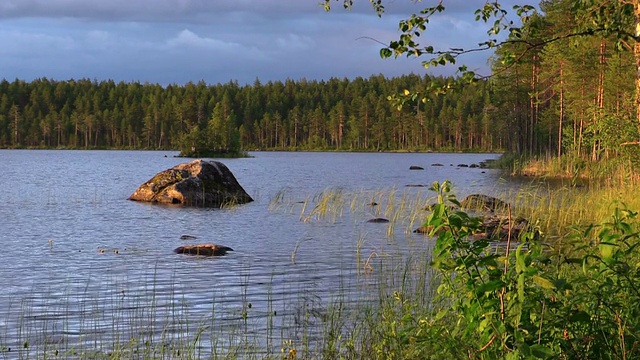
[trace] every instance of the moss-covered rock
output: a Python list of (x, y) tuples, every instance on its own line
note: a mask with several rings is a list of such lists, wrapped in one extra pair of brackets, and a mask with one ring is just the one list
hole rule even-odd
[(490, 196), (482, 194), (473, 194), (468, 196), (459, 203), (463, 209), (481, 211), (500, 212), (508, 210), (510, 206), (509, 204), (497, 198)]
[(143, 184), (130, 196), (129, 200), (157, 203), (174, 204), (180, 204), (188, 206), (207, 207), (220, 207), (230, 204), (241, 204), (253, 201), (251, 197), (245, 192), (229, 169), (222, 162), (212, 161), (195, 160), (188, 163), (184, 163), (159, 173)]

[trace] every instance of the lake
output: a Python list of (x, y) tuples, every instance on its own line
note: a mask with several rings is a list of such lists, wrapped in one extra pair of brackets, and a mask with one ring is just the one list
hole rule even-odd
[[(284, 339), (298, 340), (304, 336), (313, 336), (329, 303), (338, 299), (349, 305), (375, 291), (378, 259), (402, 258), (429, 248), (432, 239), (411, 232), (425, 217), (419, 209), (432, 199), (427, 187), (434, 181), (452, 180), (459, 198), (471, 193), (499, 194), (509, 187), (497, 170), (457, 167), (499, 157), (495, 154), (256, 152), (250, 158), (222, 159), (255, 202), (227, 209), (175, 208), (128, 201), (127, 196), (156, 173), (188, 160), (174, 157), (176, 152), (142, 151), (108, 151), (0, 150), (0, 169), (2, 189), (0, 240), (4, 247), (0, 255), (0, 346), (5, 355), (35, 358), (49, 347), (63, 350), (88, 348), (108, 353), (113, 344), (145, 340), (171, 342), (198, 338), (198, 352), (224, 351), (230, 346), (239, 346), (238, 334), (249, 334), (261, 351), (281, 348)], [(194, 243), (217, 243), (235, 249), (225, 257), (207, 258), (174, 254), (175, 247)], [(373, 217), (392, 218), (389, 224), (366, 223)], [(408, 170), (411, 165), (425, 167), (421, 172)], [(195, 236), (196, 240), (180, 240), (184, 234)]]

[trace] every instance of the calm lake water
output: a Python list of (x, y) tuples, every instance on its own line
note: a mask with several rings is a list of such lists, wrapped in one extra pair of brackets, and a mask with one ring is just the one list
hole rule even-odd
[[(128, 201), (127, 196), (156, 173), (186, 161), (169, 152), (117, 151), (48, 151), (0, 150), (2, 197), (0, 204), (0, 262), (0, 343), (6, 354), (34, 357), (43, 347), (72, 348), (109, 349), (110, 344), (138, 339), (190, 338), (198, 324), (209, 324), (221, 334), (251, 333), (258, 343), (280, 349), (280, 339), (299, 339), (301, 318), (310, 323), (336, 298), (348, 302), (375, 290), (374, 277), (361, 276), (364, 261), (373, 254), (400, 258), (431, 243), (430, 239), (410, 232), (424, 219), (415, 208), (430, 201), (427, 187), (434, 181), (452, 180), (460, 198), (470, 193), (500, 193), (507, 185), (496, 170), (456, 167), (499, 157), (495, 154), (379, 153), (308, 153), (254, 152), (251, 158), (223, 160), (255, 202), (229, 209), (208, 209), (165, 207)], [(223, 257), (207, 258), (173, 254), (173, 248), (190, 243), (213, 243), (226, 245), (236, 250)], [(205, 330), (200, 345), (206, 350), (235, 343), (232, 335), (217, 339)], [(368, 218), (392, 217), (391, 224), (367, 223)], [(324, 217), (315, 206), (328, 198), (335, 200), (327, 203)], [(409, 171), (411, 164), (424, 167), (425, 171)], [(180, 240), (183, 234), (197, 236), (196, 240)], [(368, 206), (373, 200), (381, 205)]]

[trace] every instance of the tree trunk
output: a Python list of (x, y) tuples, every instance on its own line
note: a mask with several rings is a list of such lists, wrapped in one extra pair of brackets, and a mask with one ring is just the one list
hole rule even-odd
[(634, 56), (636, 68), (635, 89), (636, 120), (638, 123), (638, 130), (640, 135), (640, 40), (640, 0), (634, 0), (633, 2), (634, 10), (635, 32)]
[(558, 157), (562, 156), (562, 143), (563, 129), (564, 107), (564, 92), (563, 65), (563, 61), (560, 64), (560, 107), (558, 137)]
[(538, 104), (537, 82), (538, 80), (538, 68), (537, 63), (538, 59), (537, 55), (534, 55), (532, 61), (532, 73), (531, 84), (530, 107), (530, 118), (528, 138), (529, 153), (530, 155), (534, 153), (535, 143), (535, 131), (534, 131), (537, 118)]

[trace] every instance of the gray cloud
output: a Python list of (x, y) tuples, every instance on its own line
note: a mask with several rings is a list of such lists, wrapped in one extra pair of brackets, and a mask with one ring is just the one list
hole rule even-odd
[(0, 5), (0, 18), (28, 18), (32, 17), (57, 18), (73, 18), (108, 21), (135, 21), (168, 22), (174, 21), (195, 23), (233, 13), (253, 13), (268, 14), (273, 17), (284, 17), (296, 14), (323, 11), (317, 2), (311, 1), (238, 0), (84, 0), (4, 0)]
[[(388, 3), (386, 14), (380, 19), (372, 12), (368, 1), (361, 1), (351, 12), (337, 8), (326, 14), (316, 0), (32, 0), (1, 0), (0, 5), (0, 77), (31, 79), (41, 77), (60, 79), (85, 77), (89, 78), (157, 82), (165, 84), (204, 80), (210, 83), (223, 83), (232, 79), (251, 84), (256, 77), (263, 81), (288, 79), (326, 79), (333, 77), (365, 77), (381, 73), (387, 76), (424, 72), (419, 59), (379, 59), (379, 42), (386, 43), (398, 37), (397, 22), (428, 4), (396, 0)], [(486, 37), (484, 24), (474, 22), (470, 1), (451, 0), (446, 12), (433, 18), (421, 40), (442, 49), (475, 45)], [(488, 54), (468, 58), (471, 68), (485, 69)], [(451, 74), (453, 70), (436, 68), (428, 71), (438, 74)], [(479, 7), (485, 2), (477, 1)]]

